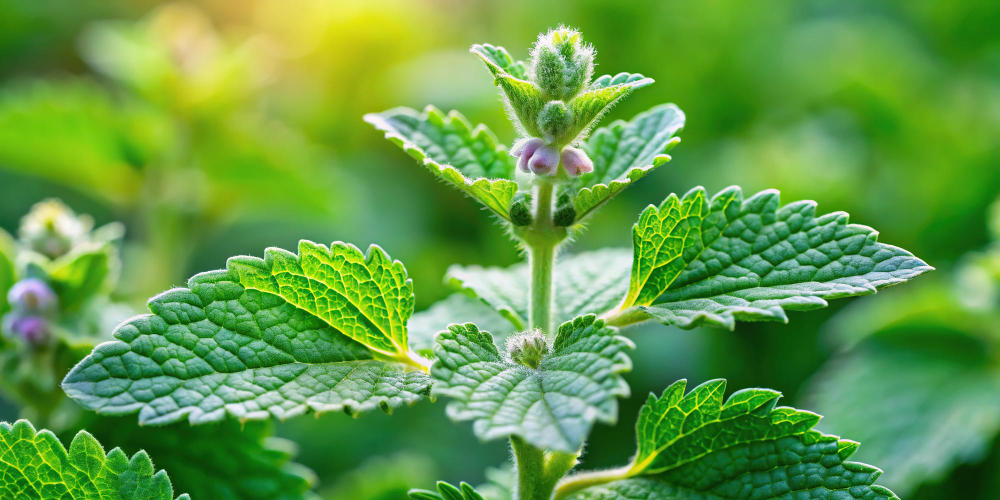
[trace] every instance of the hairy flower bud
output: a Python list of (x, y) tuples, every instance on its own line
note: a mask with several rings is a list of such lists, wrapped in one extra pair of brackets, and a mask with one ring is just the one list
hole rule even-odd
[(582, 42), (582, 35), (577, 31), (561, 27), (540, 36), (532, 51), (530, 73), (533, 80), (549, 100), (569, 100), (578, 94), (590, 80), (593, 74), (594, 49)]
[(47, 284), (41, 280), (36, 278), (27, 278), (16, 283), (8, 292), (8, 302), (18, 311), (33, 313), (43, 313), (52, 311), (58, 302), (55, 294)]
[(511, 361), (534, 369), (538, 367), (542, 360), (549, 352), (549, 345), (544, 333), (539, 330), (535, 330), (511, 336), (507, 340), (506, 345)]
[(516, 226), (527, 226), (533, 223), (532, 206), (532, 195), (527, 192), (518, 192), (514, 197), (509, 208), (510, 218), (511, 222)]
[(50, 199), (35, 204), (29, 212), (22, 220), (19, 232), (20, 236), (32, 250), (54, 259), (67, 253), (72, 248), (73, 244), (85, 236), (93, 228), (93, 222), (88, 216), (77, 216), (73, 211), (60, 201), (55, 199)]
[(555, 210), (553, 213), (553, 222), (555, 226), (564, 227), (572, 225), (575, 222), (577, 214), (574, 204), (574, 197), (568, 192), (562, 191), (557, 198)]
[(545, 139), (550, 143), (562, 139), (572, 122), (572, 115), (570, 111), (562, 101), (549, 101), (543, 108), (539, 114), (537, 120), (539, 128), (545, 135)]
[(563, 166), (567, 173), (571, 176), (592, 172), (594, 168), (592, 161), (584, 151), (578, 148), (570, 147), (565, 147), (561, 153), (561, 158)]
[(531, 172), (537, 175), (545, 175), (550, 176), (556, 173), (559, 165), (560, 157), (558, 150), (554, 146), (546, 144), (535, 151), (528, 163), (528, 167)]
[(4, 317), (3, 329), (6, 334), (11, 337), (22, 340), (32, 346), (38, 346), (47, 342), (50, 337), (50, 332), (48, 322), (43, 318), (39, 316), (29, 315), (21, 315), (17, 313), (10, 313)]

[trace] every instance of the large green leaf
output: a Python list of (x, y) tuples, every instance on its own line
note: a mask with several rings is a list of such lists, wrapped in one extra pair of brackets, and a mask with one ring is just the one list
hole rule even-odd
[(730, 187), (708, 200), (703, 188), (692, 189), (682, 199), (672, 194), (658, 207), (649, 205), (633, 228), (634, 258), (629, 290), (621, 304), (619, 316), (632, 320), (653, 318), (665, 324), (688, 328), (704, 324), (734, 328), (736, 320), (763, 321), (787, 321), (785, 310), (807, 310), (827, 306), (827, 299), (871, 294), (882, 288), (902, 282), (933, 269), (904, 249), (877, 242), (877, 233), (869, 227), (848, 223), (847, 213), (838, 212), (816, 217), (814, 201), (798, 201), (779, 208), (778, 191), (764, 191), (744, 200), (738, 187)]
[(385, 133), (385, 137), (419, 161), (440, 178), (450, 183), (486, 206), (505, 219), (509, 219), (509, 207), (518, 186), (514, 180), (515, 162), (503, 145), (499, 144), (494, 134), (483, 125), (473, 127), (458, 111), (452, 111), (446, 115), (435, 107), (427, 106), (422, 114), (408, 108), (397, 108), (376, 114), (367, 114), (363, 119)]
[(169, 290), (148, 301), (152, 314), (130, 318), (114, 331), (115, 341), (101, 344), (68, 374), (62, 385), (68, 395), (88, 409), (114, 415), (138, 412), (140, 423), (167, 424), (186, 418), (192, 423), (218, 421), (229, 415), (244, 419), (286, 418), (306, 412), (363, 411), (378, 407), (386, 411), (403, 404), (413, 404), (429, 391), (430, 380), (424, 373), (407, 369), (424, 361), (407, 347), (405, 324), (413, 309), (412, 285), (399, 261), (393, 262), (376, 246), (365, 255), (351, 245), (336, 243), (330, 247), (302, 241), (299, 256), (277, 249), (268, 249), (267, 258), (235, 257), (229, 260), (227, 269), (199, 274), (189, 280), (188, 287)]
[(142, 449), (157, 459), (157, 464), (168, 472), (175, 489), (186, 492), (195, 498), (222, 500), (296, 500), (308, 498), (310, 488), (315, 481), (314, 474), (306, 468), (291, 461), (296, 448), (294, 443), (273, 436), (271, 422), (244, 422), (228, 421), (213, 425), (191, 426), (183, 422), (164, 427), (140, 427), (130, 418), (95, 418), (85, 426), (102, 442), (113, 442), (127, 450)]
[(752, 389), (735, 392), (724, 403), (725, 381), (719, 380), (706, 382), (685, 395), (686, 382), (682, 380), (668, 387), (660, 397), (652, 395), (640, 412), (637, 425), (637, 453), (632, 463), (616, 475), (618, 480), (586, 489), (587, 484), (575, 483), (570, 476), (559, 489), (563, 496), (578, 490), (568, 486), (577, 484), (584, 490), (572, 497), (576, 499), (657, 499), (838, 498), (897, 499), (891, 491), (872, 484), (882, 472), (876, 468), (846, 460), (858, 448), (858, 443), (823, 434), (811, 429), (821, 418), (813, 413), (775, 405), (780, 393), (765, 389)]
[(435, 347), (436, 361), (430, 372), (435, 381), (433, 395), (454, 398), (447, 408), (449, 416), (457, 421), (473, 420), (475, 434), (483, 441), (517, 435), (536, 448), (575, 452), (582, 446), (595, 420), (613, 425), (617, 418), (617, 397), (627, 397), (629, 390), (620, 374), (629, 370), (631, 363), (624, 350), (632, 347), (631, 343), (590, 314), (561, 325), (550, 351), (535, 369), (514, 362), (499, 352), (491, 335), (472, 324), (451, 325), (448, 331), (438, 334)]
[[(586, 314), (600, 314), (610, 310), (618, 304), (627, 287), (628, 270), (631, 262), (631, 253), (626, 249), (604, 249), (560, 258), (556, 264), (554, 298), (556, 321), (561, 323)], [(524, 329), (527, 323), (530, 282), (530, 269), (524, 263), (505, 268), (484, 268), (477, 266), (451, 266), (445, 278), (455, 287), (478, 298), (494, 308), (511, 321), (517, 329)]]
[(672, 104), (664, 104), (641, 113), (628, 122), (618, 120), (606, 127), (598, 128), (581, 146), (594, 162), (594, 172), (579, 176), (580, 187), (574, 202), (578, 220), (581, 220), (631, 184), (670, 160), (669, 151), (681, 141), (676, 136), (684, 126), (685, 117), (682, 111)]
[[(73, 440), (68, 450), (59, 441), (54, 434), (46, 430), (38, 431), (25, 419), (11, 425), (5, 422), (0, 423), (0, 497), (12, 499), (51, 499), (126, 500), (137, 499), (152, 500), (173, 498), (172, 486), (165, 471), (156, 471), (148, 455), (141, 451), (130, 459), (119, 447), (106, 454), (95, 438), (85, 431), (80, 431)], [(178, 498), (188, 499), (186, 494)]]

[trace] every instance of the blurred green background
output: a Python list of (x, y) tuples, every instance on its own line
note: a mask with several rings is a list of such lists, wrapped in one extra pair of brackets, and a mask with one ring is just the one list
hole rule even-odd
[[(829, 309), (791, 314), (790, 324), (740, 324), (735, 332), (641, 327), (629, 377), (634, 397), (623, 403), (618, 427), (598, 426), (584, 456), (585, 467), (605, 467), (625, 462), (634, 448), (632, 423), (647, 391), (659, 391), (676, 379), (729, 378), (731, 389), (761, 385), (785, 392), (784, 404), (809, 404), (808, 387), (830, 357), (847, 348), (833, 325), (847, 314), (866, 318), (854, 303), (891, 301), (890, 313), (913, 307), (907, 287), (949, 291), (957, 268), (970, 252), (988, 247), (988, 206), (1000, 193), (1000, 4), (996, 2), (595, 1), (549, 3), (534, 0), (495, 2), (435, 1), (210, 0), (198, 3), (0, 0), (0, 227), (15, 232), (20, 219), (37, 200), (60, 197), (76, 211), (93, 215), (98, 224), (120, 220), (126, 227), (117, 297), (140, 311), (145, 298), (184, 281), (191, 274), (224, 266), (225, 258), (238, 254), (260, 255), (266, 246), (293, 248), (298, 240), (374, 242), (405, 263), (414, 281), (419, 311), (450, 294), (441, 278), (449, 264), (510, 265), (520, 258), (506, 236), (473, 201), (435, 180), (361, 120), (362, 114), (401, 105), (461, 110), (473, 122), (487, 124), (509, 145), (515, 139), (487, 70), (466, 50), (480, 41), (506, 46), (519, 59), (539, 32), (560, 24), (579, 28), (597, 49), (598, 73), (639, 72), (657, 80), (614, 109), (606, 120), (627, 118), (658, 103), (674, 102), (688, 114), (682, 144), (673, 151), (674, 160), (628, 190), (597, 215), (572, 250), (630, 245), (630, 227), (642, 207), (703, 184), (711, 193), (737, 183), (746, 193), (778, 188), (784, 200), (815, 199), (821, 212), (846, 210), (853, 221), (880, 229), (880, 240), (904, 247), (939, 269), (926, 284), (920, 281), (867, 298), (833, 302)], [(502, 442), (480, 445), (467, 424), (454, 425), (444, 417), (444, 402), (424, 403), (394, 413), (300, 418), (278, 425), (278, 433), (300, 444), (297, 461), (313, 469), (326, 498), (398, 498), (410, 486), (427, 486), (434, 480), (483, 482), (484, 470), (507, 459)], [(1000, 447), (994, 438), (1000, 415), (986, 423), (977, 450), (957, 458), (941, 456), (939, 471), (918, 470), (893, 482), (894, 463), (874, 463), (886, 471), (882, 482), (913, 498), (995, 498)], [(922, 437), (906, 412), (923, 410), (874, 398), (878, 409), (818, 428), (863, 441), (856, 458), (873, 461), (892, 454), (867, 455), (864, 440), (849, 432), (879, 419), (899, 419), (895, 432)], [(915, 383), (897, 389), (922, 394), (951, 389)], [(1000, 392), (992, 389), (973, 397), (1000, 405)], [(16, 418), (16, 407), (4, 406), (3, 419)], [(921, 371), (920, 361), (907, 361), (903, 368)], [(878, 377), (851, 383), (877, 385)]]

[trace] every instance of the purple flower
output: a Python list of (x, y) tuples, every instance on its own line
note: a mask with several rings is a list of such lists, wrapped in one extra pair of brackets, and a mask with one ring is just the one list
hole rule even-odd
[(4, 318), (4, 328), (9, 335), (23, 340), (31, 345), (40, 345), (48, 341), (49, 337), (49, 329), (47, 321), (43, 318), (38, 316), (21, 316), (16, 313), (12, 313)]
[(57, 302), (57, 298), (49, 286), (41, 280), (36, 278), (29, 278), (17, 282), (10, 290), (8, 296), (8, 302), (15, 308), (21, 311), (33, 313), (40, 313), (52, 311), (55, 307)]
[(525, 172), (530, 172), (540, 175), (554, 175), (559, 165), (559, 153), (552, 145), (548, 145), (541, 138), (525, 138), (516, 142), (511, 151), (511, 155), (519, 158), (518, 165), (519, 169)]
[(575, 176), (580, 174), (592, 172), (594, 168), (592, 160), (589, 157), (583, 150), (572, 147), (567, 147), (562, 150), (561, 157), (563, 167), (570, 176)]
[(543, 140), (538, 138), (525, 138), (516, 142), (512, 148), (511, 153), (512, 156), (519, 158), (518, 164), (518, 168), (526, 173), (530, 172), (528, 165), (529, 161), (536, 151), (545, 144)]

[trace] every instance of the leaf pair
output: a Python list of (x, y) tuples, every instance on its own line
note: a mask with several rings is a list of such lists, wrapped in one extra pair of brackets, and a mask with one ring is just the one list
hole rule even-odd
[(138, 412), (141, 424), (166, 424), (186, 418), (193, 423), (219, 421), (228, 415), (243, 419), (285, 418), (309, 411), (324, 412), (343, 410), (350, 414), (379, 407), (386, 411), (404, 404), (413, 404), (429, 391), (430, 379), (421, 371), (407, 369), (424, 361), (408, 348), (406, 324), (413, 307), (412, 285), (401, 263), (392, 260), (376, 245), (365, 254), (352, 245), (338, 242), (328, 247), (303, 240), (297, 256), (280, 249), (268, 249), (265, 259), (233, 257), (225, 270), (203, 273), (189, 280), (188, 287), (169, 290), (148, 301), (152, 314), (132, 318), (115, 329), (115, 341), (101, 344), (66, 376), (63, 386), (67, 394), (88, 409), (114, 415)]
[[(21, 420), (13, 424), (0, 423), (0, 486), (0, 498), (82, 498), (104, 500), (121, 500), (132, 499), (169, 500), (173, 498), (172, 486), (165, 471), (155, 471), (149, 456), (141, 451), (130, 458), (118, 447), (105, 455), (104, 448), (85, 430), (78, 433), (67, 450), (49, 430), (38, 431), (27, 421)], [(186, 493), (177, 499), (189, 499)]]

